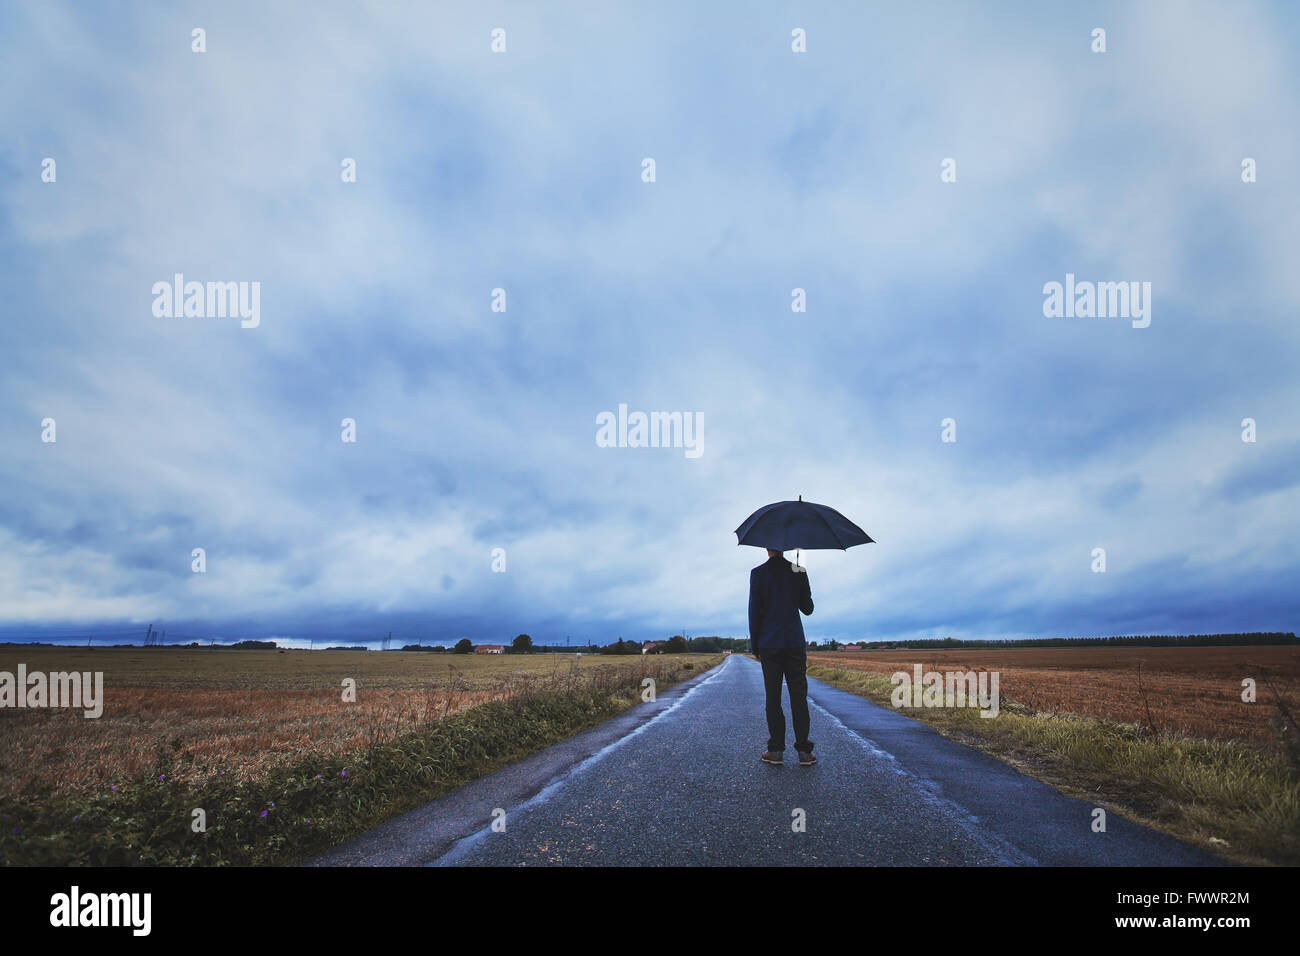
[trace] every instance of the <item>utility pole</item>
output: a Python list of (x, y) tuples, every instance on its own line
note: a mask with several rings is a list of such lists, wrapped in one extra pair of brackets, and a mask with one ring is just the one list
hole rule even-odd
[(152, 642), (152, 624), (150, 624), (147, 631), (145, 638), (145, 646), (151, 646)]

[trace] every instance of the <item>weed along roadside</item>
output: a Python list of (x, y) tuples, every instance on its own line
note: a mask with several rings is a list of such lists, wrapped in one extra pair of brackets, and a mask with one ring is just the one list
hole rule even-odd
[(606, 666), (568, 669), (502, 700), (488, 701), (444, 716), (432, 713), (426, 726), (352, 750), (296, 754), (292, 763), (249, 777), (212, 768), (197, 781), (172, 779), (175, 750), (160, 746), (153, 768), (133, 779), (92, 792), (55, 793), (33, 789), (0, 797), (0, 862), (6, 865), (153, 865), (198, 866), (289, 864), (346, 841), (384, 820), (434, 799), (467, 782), (577, 734), (641, 702), (648, 679), (658, 691), (718, 666), (722, 655), (694, 656), (691, 661), (663, 655)]
[(1168, 731), (1153, 732), (1135, 724), (1067, 713), (1041, 713), (1003, 695), (997, 716), (988, 720), (977, 707), (923, 707), (900, 710), (892, 702), (897, 686), (888, 675), (810, 660), (809, 676), (922, 722), (947, 737), (987, 753), (1071, 796), (1082, 798), (1237, 863), (1295, 865), (1300, 862), (1300, 776), (1284, 757), (1235, 740), (1208, 740)]

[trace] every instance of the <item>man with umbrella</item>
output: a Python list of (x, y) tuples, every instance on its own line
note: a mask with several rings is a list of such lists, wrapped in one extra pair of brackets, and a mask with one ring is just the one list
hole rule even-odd
[(801, 767), (817, 763), (809, 733), (810, 717), (807, 703), (806, 644), (800, 613), (810, 616), (814, 610), (807, 570), (784, 559), (784, 551), (794, 549), (844, 549), (873, 541), (864, 531), (833, 508), (801, 500), (782, 501), (758, 509), (736, 529), (738, 543), (767, 548), (768, 560), (750, 572), (749, 619), (751, 649), (762, 665), (769, 739), (761, 760), (772, 765), (782, 765), (785, 746), (786, 725), (780, 697), (783, 681), (788, 689), (796, 749)]
[(788, 689), (796, 748), (801, 766), (811, 766), (818, 759), (812, 754), (813, 742), (809, 739), (810, 717), (807, 703), (806, 644), (800, 613), (811, 615), (814, 609), (808, 574), (785, 560), (782, 551), (768, 548), (768, 561), (750, 571), (749, 613), (751, 648), (761, 663), (766, 697), (766, 717), (769, 734), (767, 749), (762, 755), (763, 762), (779, 766), (783, 761), (786, 725), (780, 698), (783, 679)]

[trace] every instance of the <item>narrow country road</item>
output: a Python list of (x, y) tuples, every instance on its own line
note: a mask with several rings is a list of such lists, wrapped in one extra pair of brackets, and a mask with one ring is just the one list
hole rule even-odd
[[(616, 718), (376, 828), (353, 842), (309, 862), (317, 865), (1222, 865), (1215, 857), (1109, 813), (1106, 833), (1092, 832), (1092, 804), (1070, 798), (986, 755), (944, 738), (924, 725), (818, 681), (810, 680), (812, 737), (820, 763), (800, 768), (791, 750), (783, 767), (766, 766), (758, 758), (766, 740), (760, 667), (748, 657), (733, 654), (719, 667)], [(491, 826), (497, 810), (504, 810), (504, 828)]]

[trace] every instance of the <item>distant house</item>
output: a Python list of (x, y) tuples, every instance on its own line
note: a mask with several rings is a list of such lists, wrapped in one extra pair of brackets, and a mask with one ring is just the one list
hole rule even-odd
[(666, 644), (666, 641), (648, 641), (643, 643), (642, 653), (644, 654), (652, 652)]
[(475, 647), (475, 653), (480, 654), (503, 654), (505, 649), (504, 645), (496, 644), (480, 644)]

